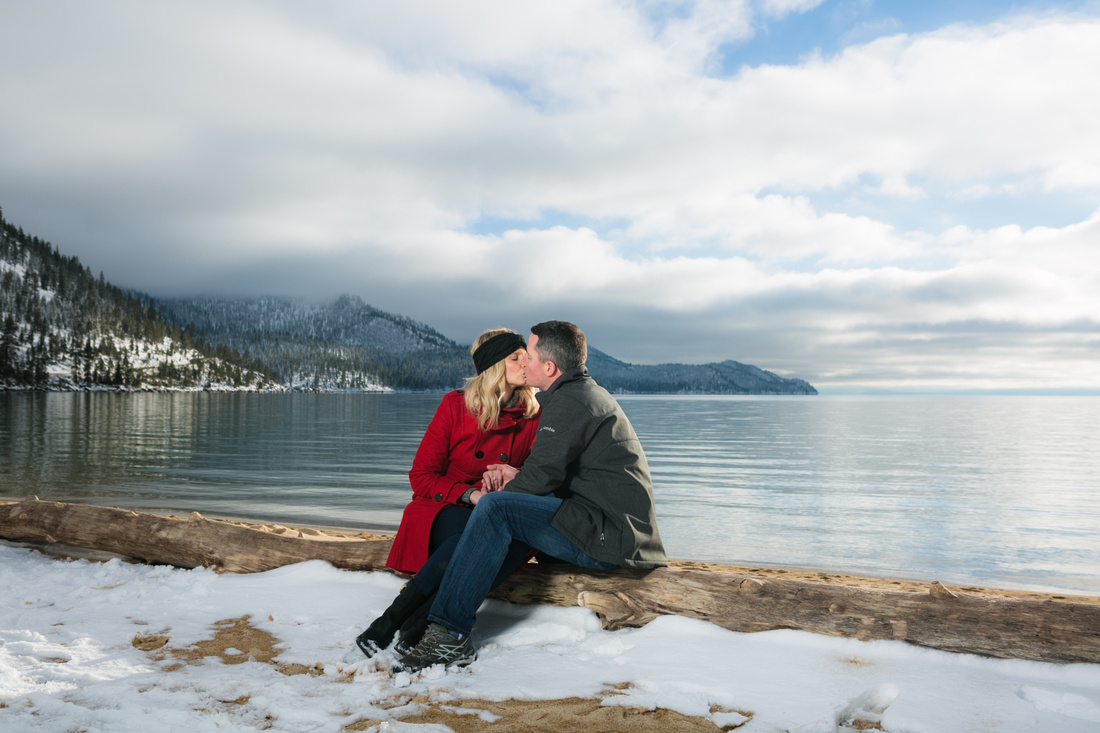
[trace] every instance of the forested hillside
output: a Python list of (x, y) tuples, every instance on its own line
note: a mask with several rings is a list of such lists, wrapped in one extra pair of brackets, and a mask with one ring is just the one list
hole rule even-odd
[(316, 305), (279, 297), (178, 299), (157, 301), (167, 320), (178, 325), (192, 324), (205, 340), (253, 354), (276, 372), (284, 384), (298, 388), (329, 389), (356, 389), (385, 387), (409, 390), (436, 390), (458, 388), (474, 371), (468, 347), (457, 344), (425, 324), (372, 307), (357, 297), (344, 295), (325, 305)]
[(139, 295), (125, 292), (96, 276), (75, 257), (63, 255), (50, 244), (5, 221), (0, 210), (0, 388), (73, 389), (196, 389), (265, 389), (275, 384), (263, 364), (247, 359), (225, 346), (208, 346), (191, 331), (169, 324)]

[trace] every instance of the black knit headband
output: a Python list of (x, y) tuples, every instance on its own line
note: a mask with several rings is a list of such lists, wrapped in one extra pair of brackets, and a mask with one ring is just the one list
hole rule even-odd
[(473, 352), (473, 360), (478, 374), (482, 373), (490, 367), (510, 355), (518, 349), (524, 349), (526, 345), (524, 339), (518, 334), (509, 332), (499, 334), (488, 339)]

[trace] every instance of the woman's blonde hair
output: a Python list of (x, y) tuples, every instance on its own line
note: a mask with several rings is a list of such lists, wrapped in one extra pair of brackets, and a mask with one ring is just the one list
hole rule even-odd
[[(502, 408), (501, 399), (508, 388), (504, 360), (501, 360), (477, 375), (466, 380), (464, 397), (467, 409), (477, 420), (479, 429), (484, 431), (497, 427)], [(534, 389), (528, 385), (515, 388), (514, 393), (525, 406), (524, 416), (529, 418), (538, 413), (539, 406), (534, 397)], [(500, 334), (515, 332), (510, 329), (499, 328), (486, 331), (475, 340), (470, 349), (471, 355), (487, 340)]]

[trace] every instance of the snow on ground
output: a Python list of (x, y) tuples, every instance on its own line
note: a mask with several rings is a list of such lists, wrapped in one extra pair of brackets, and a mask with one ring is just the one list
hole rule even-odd
[[(788, 631), (741, 634), (682, 617), (663, 617), (640, 629), (605, 632), (593, 614), (581, 608), (525, 607), (490, 601), (479, 615), (479, 660), (465, 670), (393, 676), (359, 654), (352, 639), (395, 595), (403, 581), (387, 573), (345, 572), (315, 561), (252, 575), (219, 575), (207, 570), (52, 559), (28, 548), (0, 541), (0, 731), (189, 731), (340, 731), (347, 726), (376, 731), (446, 731), (448, 727), (393, 722), (421, 705), (416, 695), (461, 708), (461, 698), (547, 700), (571, 697), (604, 697), (604, 705), (659, 707), (711, 719), (716, 730), (818, 732), (856, 729), (843, 724), (881, 712), (881, 729), (892, 732), (1100, 731), (1100, 665), (1059, 665), (951, 654), (890, 641), (862, 642)], [(187, 655), (232, 625), (215, 623), (248, 615), (251, 625), (279, 639), (274, 662), (260, 641), (246, 639), (214, 656)], [(493, 730), (492, 715), (481, 713), (484, 730)], [(229, 664), (248, 655), (256, 661)]]

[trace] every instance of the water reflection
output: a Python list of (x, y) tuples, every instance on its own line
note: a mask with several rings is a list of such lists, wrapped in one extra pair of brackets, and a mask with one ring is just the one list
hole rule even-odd
[(66, 394), (0, 395), (0, 453), (5, 459), (0, 475), (4, 494), (17, 497), (33, 494), (56, 500), (105, 502), (126, 507), (230, 515), (369, 528), (395, 528), (409, 495), (407, 473), (419, 439), (438, 401), (437, 395), (392, 395), (106, 394)]
[(644, 443), (660, 493), (661, 532), (674, 555), (696, 559), (809, 568), (960, 583), (1100, 592), (1100, 490), (1100, 400), (1088, 398), (705, 398), (638, 396), (620, 400)]
[[(1010, 587), (1064, 590), (1100, 594), (1100, 398), (798, 398), (663, 397), (631, 396), (619, 400), (641, 436), (654, 474), (661, 534), (672, 557)], [(438, 402), (439, 395), (57, 394), (0, 394), (0, 495), (100, 503), (158, 510), (249, 517), (279, 521), (393, 530), (409, 495), (407, 474), (415, 449)]]

